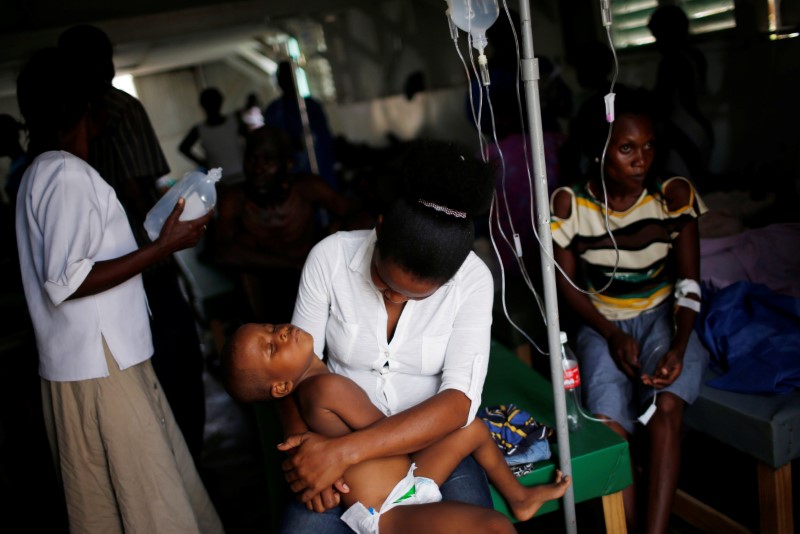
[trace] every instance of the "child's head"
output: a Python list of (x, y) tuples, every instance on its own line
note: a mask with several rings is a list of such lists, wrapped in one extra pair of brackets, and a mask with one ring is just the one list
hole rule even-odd
[(223, 369), (225, 386), (230, 395), (239, 400), (246, 402), (279, 398), (289, 394), (306, 376), (312, 365), (318, 360), (313, 351), (313, 337), (306, 332), (292, 325), (252, 324), (244, 324), (232, 336), (223, 353)]

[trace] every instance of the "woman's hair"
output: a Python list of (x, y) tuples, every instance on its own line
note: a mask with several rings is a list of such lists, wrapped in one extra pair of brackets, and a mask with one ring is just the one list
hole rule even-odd
[(104, 84), (100, 79), (80, 74), (84, 71), (76, 67), (75, 57), (57, 48), (47, 48), (37, 51), (23, 67), (17, 79), (17, 98), (20, 111), (25, 121), (29, 134), (29, 151), (32, 158), (42, 152), (57, 148), (59, 133), (67, 131), (76, 125), (92, 104), (97, 103), (105, 88)]
[(115, 73), (115, 68), (113, 62), (113, 46), (107, 34), (100, 28), (87, 24), (82, 24), (69, 28), (60, 34), (58, 41), (58, 48), (73, 57), (85, 74), (89, 76), (98, 78), (108, 83), (112, 83)]
[(397, 169), (397, 197), (384, 213), (377, 245), (382, 258), (390, 259), (411, 274), (421, 279), (441, 283), (446, 282), (457, 272), (471, 250), (474, 239), (473, 218), (486, 212), (490, 204), (494, 186), (494, 170), (492, 166), (477, 159), (469, 150), (451, 143), (436, 141), (413, 141), (402, 154)]

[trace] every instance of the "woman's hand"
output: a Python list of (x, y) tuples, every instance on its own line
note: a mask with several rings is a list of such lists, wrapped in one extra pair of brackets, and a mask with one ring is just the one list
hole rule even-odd
[(213, 209), (202, 217), (189, 221), (180, 221), (179, 219), (185, 207), (185, 199), (179, 198), (174, 209), (166, 220), (155, 243), (170, 253), (188, 248), (194, 247), (205, 233), (207, 225), (213, 216)]
[(608, 338), (608, 341), (610, 353), (618, 368), (622, 371), (629, 377), (633, 379), (637, 378), (639, 373), (640, 365), (638, 358), (639, 354), (639, 346), (636, 340), (631, 336), (619, 329), (615, 329)]
[(345, 471), (350, 466), (339, 451), (337, 445), (337, 440), (327, 438), (311, 432), (306, 432), (302, 434), (290, 436), (282, 443), (277, 446), (280, 451), (294, 451), (281, 465), (290, 488), (309, 509), (320, 512), (339, 504), (339, 493), (349, 493), (349, 488), (342, 478)]
[(661, 389), (673, 383), (678, 377), (682, 371), (683, 361), (685, 350), (677, 348), (671, 348), (660, 360), (652, 375), (642, 375), (641, 379), (644, 384), (655, 389)]

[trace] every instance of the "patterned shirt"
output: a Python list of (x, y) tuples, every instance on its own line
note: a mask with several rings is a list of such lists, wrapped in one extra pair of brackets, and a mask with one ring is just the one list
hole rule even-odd
[(117, 191), (122, 182), (129, 179), (148, 179), (153, 181), (169, 173), (170, 169), (147, 114), (141, 103), (134, 97), (114, 87), (110, 87), (103, 97), (103, 107), (108, 116), (107, 121), (101, 133), (92, 143), (89, 162), (108, 183)]
[[(593, 304), (608, 320), (623, 320), (638, 316), (642, 312), (654, 308), (671, 296), (675, 279), (671, 251), (673, 242), (685, 225), (708, 210), (689, 181), (681, 177), (674, 177), (659, 184), (659, 193), (653, 194), (645, 189), (634, 205), (624, 212), (609, 210), (609, 224), (617, 244), (619, 263), (616, 273), (612, 272), (617, 258), (614, 245), (607, 232), (602, 201), (594, 196), (586, 184), (555, 190), (552, 199), (562, 190), (571, 195), (570, 215), (566, 220), (552, 215), (551, 227), (554, 243), (563, 248), (571, 248), (581, 260), (578, 273), (584, 288), (593, 291), (604, 287), (613, 274), (613, 281), (603, 293), (590, 295)], [(673, 211), (669, 211), (663, 193), (674, 180), (684, 180), (690, 187), (689, 203)]]

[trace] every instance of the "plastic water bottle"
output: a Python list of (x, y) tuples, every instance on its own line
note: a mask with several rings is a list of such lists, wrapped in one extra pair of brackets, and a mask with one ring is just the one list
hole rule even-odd
[(560, 335), (562, 358), (562, 364), (564, 375), (564, 383), (566, 402), (567, 420), (570, 433), (578, 430), (581, 426), (581, 414), (580, 375), (577, 357), (575, 355), (567, 344), (567, 333), (562, 331)]
[(217, 198), (215, 186), (222, 176), (222, 168), (210, 169), (208, 174), (197, 171), (193, 171), (188, 173), (165, 193), (148, 213), (144, 222), (144, 226), (150, 239), (154, 241), (158, 238), (164, 223), (172, 212), (179, 198), (183, 197), (185, 200), (184, 209), (180, 217), (181, 221), (193, 220), (203, 216), (215, 206)]

